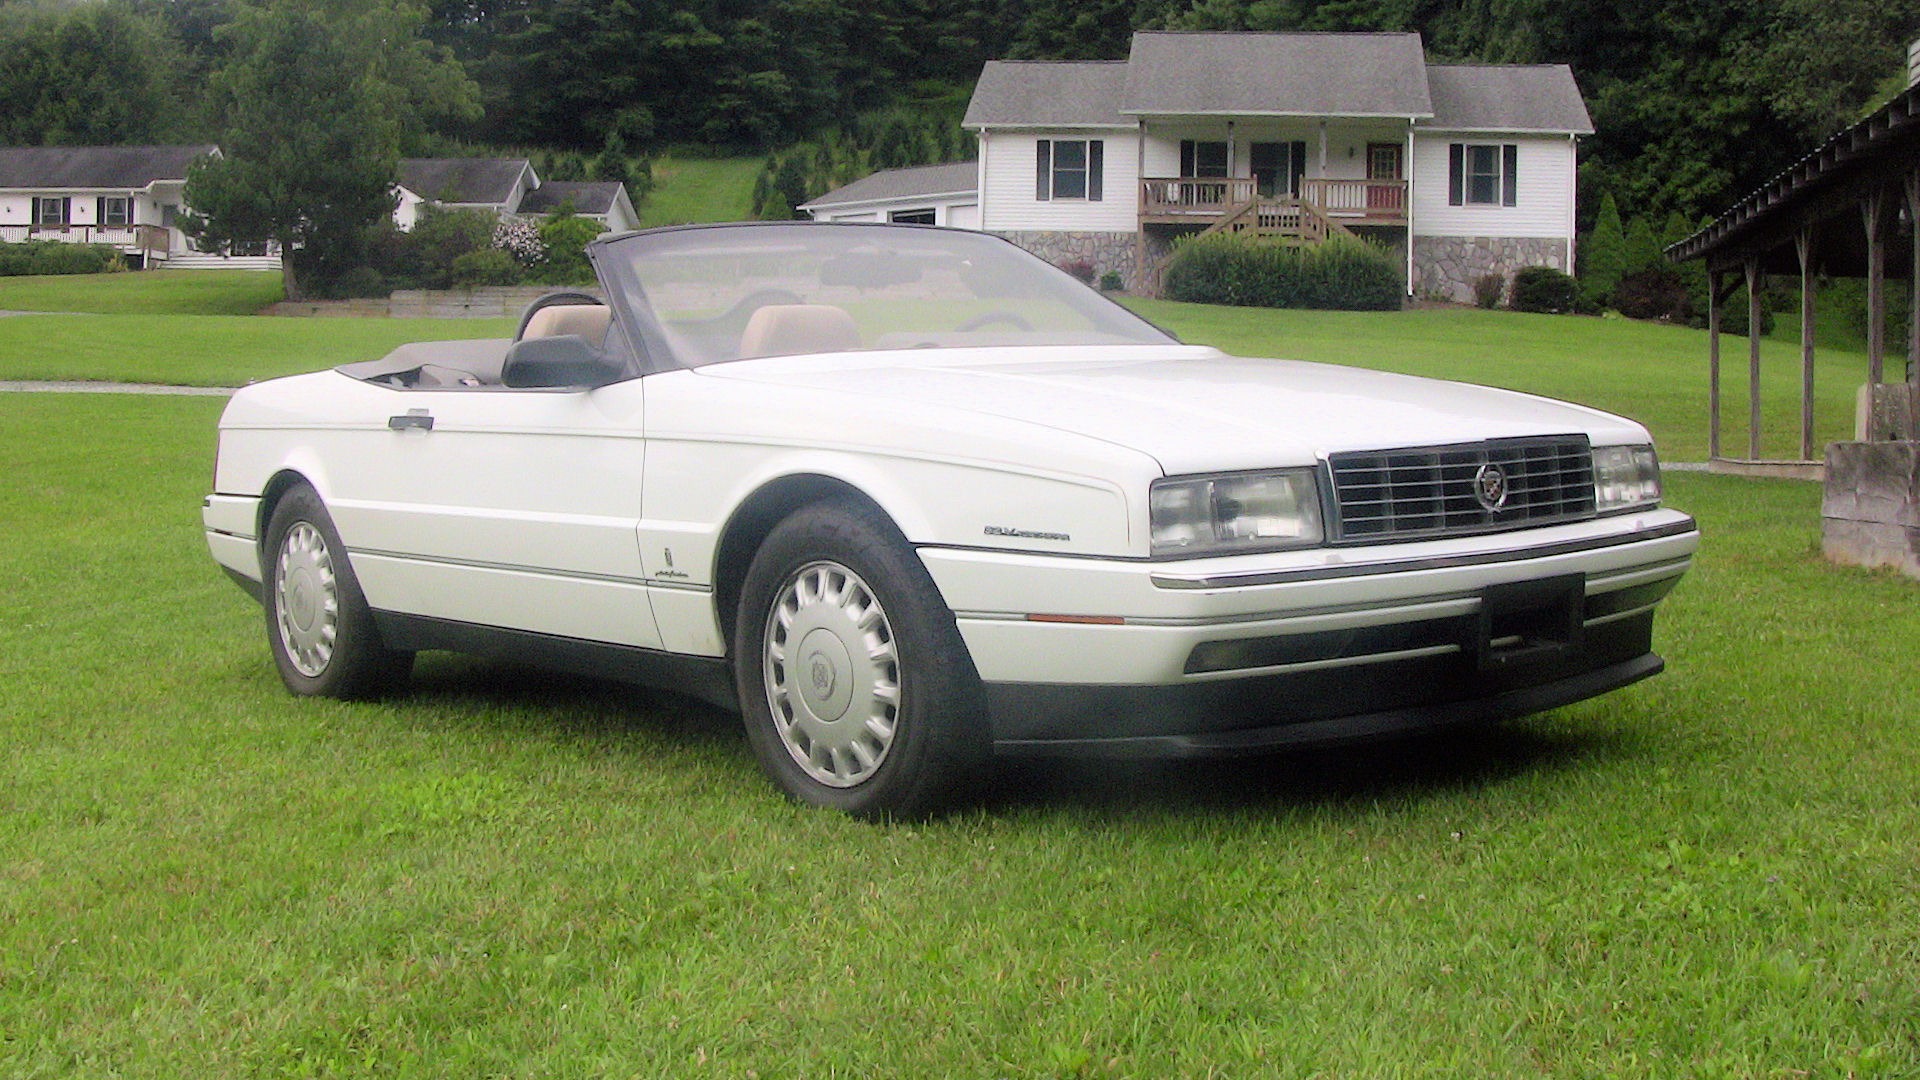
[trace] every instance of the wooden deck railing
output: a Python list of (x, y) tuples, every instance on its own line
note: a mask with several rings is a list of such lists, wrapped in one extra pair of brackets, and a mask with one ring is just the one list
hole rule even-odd
[(0, 241), (14, 243), (37, 241), (108, 245), (126, 250), (166, 254), (170, 252), (171, 232), (163, 226), (143, 224), (120, 226), (104, 226), (80, 224), (63, 226), (23, 225), (0, 226)]
[[(1144, 223), (1211, 223), (1211, 219), (1235, 214), (1259, 198), (1253, 178), (1148, 178), (1141, 180), (1140, 217)], [(1325, 215), (1348, 224), (1398, 225), (1407, 223), (1407, 182), (1403, 180), (1377, 180), (1302, 178), (1299, 202), (1320, 209)]]

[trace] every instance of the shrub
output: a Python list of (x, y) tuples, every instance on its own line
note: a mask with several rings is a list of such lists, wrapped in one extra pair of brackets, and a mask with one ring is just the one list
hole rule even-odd
[(456, 287), (512, 285), (520, 282), (523, 269), (506, 251), (491, 248), (464, 253), (454, 260), (450, 269), (450, 282)]
[(0, 276), (93, 274), (126, 270), (125, 260), (112, 246), (74, 244), (57, 241), (29, 241), (17, 244), (0, 243)]
[(1298, 245), (1250, 236), (1215, 234), (1178, 243), (1163, 282), (1167, 299), (1228, 305), (1351, 310), (1398, 310), (1404, 292), (1399, 261), (1385, 250), (1358, 238), (1335, 237), (1319, 245)]
[(1614, 306), (1622, 314), (1633, 319), (1654, 319), (1685, 322), (1690, 314), (1691, 305), (1686, 284), (1676, 271), (1664, 269), (1645, 269), (1621, 277), (1613, 293)]
[(1489, 273), (1477, 279), (1473, 286), (1476, 304), (1479, 308), (1492, 310), (1499, 306), (1506, 292), (1506, 279), (1501, 273)]
[(1124, 283), (1122, 278), (1117, 272), (1109, 271), (1101, 275), (1099, 287), (1103, 291), (1110, 292), (1121, 291), (1124, 287)]
[(559, 285), (592, 284), (595, 280), (594, 272), (585, 254), (585, 247), (602, 232), (599, 222), (577, 216), (564, 210), (539, 223), (537, 237), (544, 254), (544, 262), (529, 275), (529, 279), (538, 283)]
[(333, 292), (341, 298), (380, 297), (388, 295), (389, 291), (386, 279), (378, 270), (370, 266), (359, 266), (350, 270), (334, 283)]
[(1551, 267), (1533, 266), (1521, 269), (1514, 276), (1510, 306), (1517, 311), (1556, 314), (1577, 311), (1579, 304), (1579, 290), (1577, 282), (1569, 275)]
[(490, 242), (491, 246), (506, 253), (524, 268), (531, 269), (547, 259), (548, 247), (542, 237), (542, 227), (540, 222), (521, 218), (501, 218), (493, 225)]
[(1087, 285), (1092, 286), (1096, 278), (1096, 267), (1092, 261), (1083, 257), (1075, 257), (1062, 260), (1054, 265), (1060, 269)]

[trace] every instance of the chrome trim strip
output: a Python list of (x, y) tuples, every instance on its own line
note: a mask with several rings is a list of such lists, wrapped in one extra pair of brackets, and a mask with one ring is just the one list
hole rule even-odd
[(358, 548), (349, 550), (352, 557), (362, 556), (467, 569), (485, 570), (611, 584), (707, 593), (713, 591), (710, 585), (565, 570), (552, 568), (400, 553), (375, 549)]
[(1440, 556), (1332, 567), (1318, 567), (1289, 570), (1267, 570), (1211, 575), (1148, 574), (1153, 586), (1168, 589), (1200, 589), (1233, 588), (1420, 571), (1513, 562), (1609, 548), (1684, 535), (1698, 531), (1693, 518), (1625, 535), (1566, 541), (1560, 543), (1471, 554)]
[(1462, 648), (1457, 643), (1419, 648), (1295, 663), (1184, 674), (1187, 681), (1215, 681), (1281, 673), (1297, 673), (1414, 659), (1460, 652)]
[(1590, 628), (1633, 617), (1653, 611), (1658, 606), (1658, 602), (1635, 608), (1598, 617), (1584, 621), (1583, 625)]

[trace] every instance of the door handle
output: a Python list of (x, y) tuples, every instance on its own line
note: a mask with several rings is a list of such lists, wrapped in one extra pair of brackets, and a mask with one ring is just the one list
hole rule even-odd
[(434, 419), (426, 409), (408, 409), (406, 414), (388, 417), (388, 426), (391, 430), (402, 431), (413, 429), (424, 431), (432, 431), (434, 424)]

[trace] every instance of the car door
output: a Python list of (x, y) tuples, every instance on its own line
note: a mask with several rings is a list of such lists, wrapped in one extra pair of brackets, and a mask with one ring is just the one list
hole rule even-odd
[(590, 390), (504, 388), (374, 389), (370, 413), (351, 438), (354, 445), (331, 477), (335, 515), (370, 604), (379, 610), (653, 649), (661, 644), (643, 579), (637, 536), (645, 451), (642, 426), (643, 379), (634, 379)]

